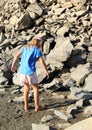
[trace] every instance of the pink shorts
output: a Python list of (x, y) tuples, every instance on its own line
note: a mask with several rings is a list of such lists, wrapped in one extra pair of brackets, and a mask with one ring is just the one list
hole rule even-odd
[(20, 74), (20, 84), (22, 85), (26, 83), (30, 84), (28, 85), (34, 84), (38, 84), (38, 81), (36, 72), (31, 75)]

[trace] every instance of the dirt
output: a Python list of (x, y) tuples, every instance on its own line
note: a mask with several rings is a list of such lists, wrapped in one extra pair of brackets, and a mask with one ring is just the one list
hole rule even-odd
[[(66, 101), (68, 101), (68, 99), (58, 99), (52, 98), (52, 94), (44, 91), (40, 93), (40, 104), (45, 106), (45, 109), (41, 111), (37, 112), (34, 112), (34, 102), (33, 100), (29, 102), (29, 104), (30, 108), (28, 112), (25, 112), (23, 109), (23, 103), (19, 103), (11, 102), (11, 100), (16, 96), (13, 94), (11, 94), (11, 92), (12, 88), (8, 88), (4, 93), (4, 95), (0, 97), (0, 130), (32, 130), (32, 123), (40, 124), (41, 122), (42, 117), (43, 117), (50, 114), (51, 115), (55, 116), (53, 119), (47, 122), (44, 123), (47, 125), (52, 126), (52, 127), (57, 129), (58, 130), (64, 130), (62, 129), (58, 129), (57, 124), (65, 122), (65, 121), (54, 115), (53, 111), (50, 110), (62, 110), (62, 107), (64, 107), (66, 111), (68, 106), (63, 104)], [(75, 115), (74, 118), (69, 121), (72, 125), (73, 124), (78, 121), (84, 119), (83, 114), (82, 112)], [(68, 93), (69, 95), (69, 91), (64, 91), (63, 93), (60, 89), (59, 91), (54, 92), (58, 94), (62, 94), (66, 96), (67, 96)], [(22, 95), (23, 93), (16, 95), (18, 96)]]

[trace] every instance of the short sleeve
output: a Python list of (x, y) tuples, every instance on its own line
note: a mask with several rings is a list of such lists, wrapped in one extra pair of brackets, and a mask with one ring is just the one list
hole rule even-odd
[(37, 49), (36, 55), (36, 59), (37, 59), (42, 56), (42, 53), (40, 49)]
[(23, 53), (24, 47), (24, 46), (21, 48), (21, 49)]

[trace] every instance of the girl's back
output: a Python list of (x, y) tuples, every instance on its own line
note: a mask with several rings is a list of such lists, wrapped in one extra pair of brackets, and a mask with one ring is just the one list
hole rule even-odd
[(31, 45), (28, 47), (25, 46), (23, 47), (22, 48), (21, 63), (20, 64), (19, 73), (24, 74), (33, 74), (36, 70), (35, 63), (36, 65), (36, 61), (41, 55), (42, 57), (42, 54), (39, 48), (35, 46)]

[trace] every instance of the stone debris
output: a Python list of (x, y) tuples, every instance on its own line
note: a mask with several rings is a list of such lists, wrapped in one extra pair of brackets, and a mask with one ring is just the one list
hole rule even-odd
[(43, 124), (32, 124), (32, 130), (42, 130), (40, 129), (47, 130), (57, 130), (55, 129)]
[(67, 113), (62, 112), (57, 110), (56, 111), (55, 109), (54, 114), (60, 118), (61, 119), (66, 121), (67, 122), (71, 117), (72, 119), (72, 115), (71, 115)]
[[(88, 0), (15, 0), (17, 1), (11, 0), (0, 0), (0, 98), (4, 98), (3, 97), (7, 89), (11, 89), (11, 93), (14, 97), (13, 99), (9, 99), (7, 103), (23, 103), (23, 96), (20, 96), (21, 93), (23, 93), (23, 89), (19, 82), (19, 77), (18, 73), (12, 73), (10, 69), (13, 57), (19, 49), (32, 39), (35, 35), (42, 37), (43, 42), (42, 45), (43, 58), (45, 60), (50, 73), (50, 79), (47, 81), (46, 76), (39, 62), (37, 62), (37, 71), (39, 86), (39, 93), (46, 92), (47, 96), (49, 92), (50, 92), (52, 98), (58, 100), (66, 100), (60, 103), (58, 102), (54, 104), (53, 103), (46, 106), (46, 109), (52, 109), (53, 114), (44, 115), (44, 116), (40, 122), (42, 122), (45, 124), (32, 124), (32, 130), (49, 130), (64, 129), (64, 126), (60, 125), (56, 126), (59, 128), (52, 128), (45, 123), (52, 121), (54, 117), (60, 120), (58, 121), (64, 120), (67, 124), (69, 120), (74, 118), (78, 112), (83, 112), (84, 118), (88, 117), (92, 115), (92, 100), (91, 102), (92, 96), (92, 86), (91, 88), (92, 80), (92, 55), (92, 16), (91, 12), (92, 4), (91, 0), (87, 1)], [(91, 130), (92, 126), (91, 125), (92, 119), (89, 118), (65, 129), (66, 130)], [(56, 107), (60, 107), (60, 106), (68, 108), (63, 112), (59, 111), (61, 110), (56, 110)], [(34, 91), (30, 90), (29, 99), (29, 103), (33, 98), (33, 92)], [(68, 89), (68, 92), (66, 96), (63, 95), (62, 92), (67, 92)], [(17, 68), (20, 63), (20, 57), (17, 63)], [(45, 101), (45, 97), (41, 98), (42, 103)], [(22, 116), (20, 115), (16, 119)], [(13, 89), (10, 87), (13, 86)]]
[(51, 120), (55, 117), (51, 115), (46, 115), (48, 116), (44, 116), (41, 120), (41, 123), (50, 121)]

